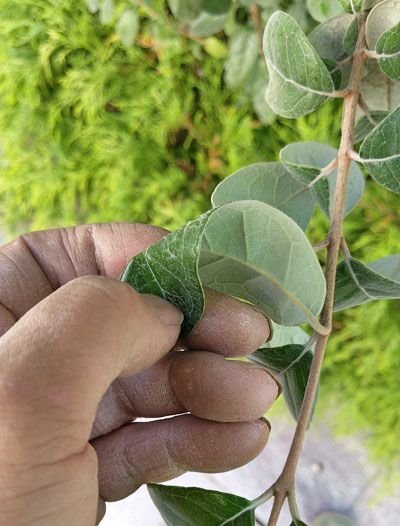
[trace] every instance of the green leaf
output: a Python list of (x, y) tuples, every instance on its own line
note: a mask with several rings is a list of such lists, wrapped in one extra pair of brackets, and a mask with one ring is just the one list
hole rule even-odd
[(333, 17), (338, 15), (343, 12), (342, 6), (340, 4), (338, 0), (307, 0), (307, 8), (310, 14), (315, 20), (319, 22), (323, 22)]
[(208, 54), (218, 59), (222, 59), (226, 57), (228, 52), (225, 43), (217, 37), (212, 36), (205, 39), (204, 48)]
[(367, 48), (374, 51), (378, 40), (382, 34), (400, 22), (400, 10), (398, 6), (397, 0), (385, 0), (376, 5), (375, 6), (368, 15), (365, 28), (365, 35)]
[(326, 67), (297, 24), (290, 16), (278, 10), (268, 21), (264, 35), (264, 52), (270, 76), (270, 80), (266, 94), (266, 98), (273, 111), (284, 117), (295, 118), (312, 112), (324, 103), (334, 89), (331, 77)]
[(400, 105), (400, 83), (392, 80), (383, 74), (377, 61), (375, 60), (368, 60), (366, 64), (365, 73), (362, 80), (361, 89), (362, 95), (367, 105), (375, 110), (392, 110)]
[(272, 348), (281, 347), (285, 345), (294, 344), (303, 344), (307, 343), (310, 337), (304, 330), (299, 327), (289, 327), (277, 324), (274, 322), (272, 322), (273, 334), (272, 340), (262, 345), (262, 348)]
[(397, 25), (383, 33), (378, 40), (376, 44), (376, 52), (380, 55), (387, 55), (387, 56), (379, 58), (379, 64), (384, 74), (394, 80), (400, 80), (400, 22)]
[(371, 176), (383, 187), (395, 193), (400, 193), (400, 106), (392, 112), (371, 131), (364, 140), (360, 148), (360, 156), (366, 168)]
[(114, 10), (114, 0), (103, 0), (103, 2), (100, 11), (100, 20), (102, 24), (107, 24), (112, 21)]
[(327, 68), (331, 76), (334, 86), (335, 89), (339, 89), (341, 85), (342, 81), (342, 73), (341, 69), (336, 69), (338, 65), (339, 64), (335, 61), (331, 59), (323, 59), (325, 58), (321, 59)]
[(251, 97), (255, 111), (260, 121), (267, 125), (272, 123), (276, 119), (276, 115), (272, 110), (265, 100), (265, 93), (269, 80), (268, 70), (263, 59), (259, 57), (258, 61), (250, 76), (247, 80), (245, 86), (245, 90)]
[(121, 275), (121, 279), (127, 282), (140, 292), (161, 296), (178, 306), (185, 316), (181, 335), (187, 335), (200, 319), (204, 308), (203, 285), (250, 302), (262, 310), (278, 323), (288, 325), (297, 325), (307, 321), (319, 332), (326, 332), (316, 319), (323, 305), (325, 294), (325, 280), (317, 258), (306, 236), (295, 222), (278, 210), (264, 203), (256, 201), (238, 201), (214, 209), (165, 237), (142, 253), (134, 257)]
[(202, 5), (202, 10), (214, 15), (220, 15), (225, 13), (229, 11), (232, 6), (232, 0), (203, 0)]
[(168, 526), (219, 526), (223, 524), (228, 526), (255, 526), (255, 516), (254, 509), (245, 510), (253, 505), (249, 500), (232, 494), (192, 487), (167, 486), (150, 483), (147, 487), (151, 498)]
[(306, 526), (308, 525), (299, 519), (294, 519), (290, 525), (291, 526)]
[(306, 185), (296, 180), (284, 167), (281, 163), (273, 162), (265, 162), (251, 165), (239, 170), (221, 182), (215, 189), (211, 199), (214, 207), (233, 201), (244, 199), (255, 199), (266, 203), (280, 210), (289, 216), (304, 230), (308, 225), (315, 207), (314, 197)]
[(396, 299), (400, 298), (400, 254), (389, 256), (366, 265), (354, 258), (350, 258), (349, 262), (343, 261), (338, 265), (337, 270), (334, 303), (334, 310), (337, 311), (356, 306), (369, 301), (377, 299)]
[[(287, 169), (296, 179), (305, 184), (311, 184), (321, 173), (321, 169), (327, 165), (336, 157), (338, 150), (326, 145), (314, 142), (306, 142), (304, 143), (296, 143), (290, 144), (281, 150), (280, 155), (281, 160)], [(311, 186), (311, 190), (317, 203), (328, 218), (332, 214), (337, 175), (337, 168), (335, 170)], [(364, 179), (361, 170), (355, 162), (352, 162), (350, 166), (348, 184), (344, 211), (345, 215), (351, 212), (361, 198), (364, 188)]]
[(344, 47), (348, 54), (351, 55), (353, 54), (356, 46), (359, 30), (359, 18), (354, 18), (347, 30), (344, 39)]
[(134, 42), (137, 33), (139, 28), (139, 19), (137, 14), (134, 8), (129, 8), (124, 10), (118, 21), (116, 26), (117, 32), (119, 36), (122, 43), (127, 46), (131, 46)]
[(351, 13), (355, 12), (360, 11), (360, 10), (362, 6), (363, 0), (339, 0), (346, 12)]
[(253, 362), (264, 366), (275, 375), (282, 385), (283, 389), (283, 396), (291, 414), (296, 421), (299, 416), (305, 392), (313, 358), (313, 351), (306, 349), (305, 345), (291, 344), (282, 346), (273, 348), (261, 348), (249, 356), (248, 359)]
[(255, 32), (247, 28), (238, 30), (231, 38), (229, 44), (229, 53), (225, 65), (225, 81), (230, 88), (235, 89), (243, 85), (249, 77), (256, 65), (258, 61), (260, 53), (258, 38)]
[(190, 27), (190, 32), (193, 36), (204, 37), (210, 36), (219, 32), (223, 29), (227, 20), (227, 14), (217, 15), (212, 15), (206, 12), (201, 12), (197, 18), (193, 21)]
[(196, 1), (196, 2), (185, 0), (167, 0), (168, 5), (170, 9), (174, 15), (179, 21), (184, 22), (188, 22), (192, 21), (198, 17), (201, 11), (201, 2)]
[(344, 37), (353, 19), (352, 15), (341, 15), (331, 19), (315, 28), (308, 36), (308, 38), (311, 44), (315, 49), (320, 57), (325, 58), (329, 58), (335, 60), (339, 60), (344, 55), (346, 51), (344, 47)]
[(359, 142), (365, 138), (375, 127), (380, 122), (389, 115), (389, 111), (376, 110), (378, 111), (371, 111), (371, 119), (364, 115), (364, 116), (357, 120), (355, 127), (354, 136), (354, 142), (355, 144)]
[(98, 11), (103, 0), (86, 0), (86, 4), (89, 11), (94, 14), (94, 13), (98, 12)]

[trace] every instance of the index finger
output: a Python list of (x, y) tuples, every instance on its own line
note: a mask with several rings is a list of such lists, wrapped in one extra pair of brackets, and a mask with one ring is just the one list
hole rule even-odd
[[(0, 248), (0, 336), (6, 332), (13, 324), (29, 310), (59, 287), (71, 280), (83, 275), (102, 275), (110, 277), (118, 277), (130, 259), (167, 234), (166, 230), (153, 226), (135, 223), (104, 223), (35, 232), (22, 235), (15, 240)], [(227, 356), (245, 355), (254, 351), (272, 336), (268, 319), (249, 305), (209, 289), (206, 293), (206, 308), (203, 318), (188, 339), (183, 342), (184, 347), (202, 349), (221, 353)]]

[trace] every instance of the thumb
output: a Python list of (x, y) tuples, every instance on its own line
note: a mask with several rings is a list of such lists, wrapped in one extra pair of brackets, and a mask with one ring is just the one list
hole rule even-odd
[(88, 440), (98, 404), (109, 385), (118, 375), (130, 375), (149, 367), (170, 350), (178, 338), (183, 317), (179, 310), (161, 298), (141, 295), (128, 285), (117, 280), (98, 276), (86, 276), (69, 282), (34, 307), (17, 322), (0, 340), (0, 419), (5, 424), (0, 441), (0, 455), (3, 444), (6, 448), (5, 455), (17, 455), (20, 460), (32, 453), (27, 446), (27, 436), (30, 448), (34, 447), (35, 455), (43, 455), (46, 462), (56, 461), (81, 449)]

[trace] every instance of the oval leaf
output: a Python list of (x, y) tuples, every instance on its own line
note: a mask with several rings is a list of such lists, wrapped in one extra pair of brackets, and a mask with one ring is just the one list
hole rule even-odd
[(264, 203), (256, 201), (237, 201), (212, 210), (162, 239), (132, 259), (122, 274), (121, 279), (127, 282), (140, 292), (161, 296), (178, 306), (185, 316), (181, 335), (187, 335), (201, 318), (204, 307), (203, 285), (253, 303), (281, 325), (297, 325), (307, 321), (319, 332), (326, 332), (317, 319), (325, 298), (325, 280), (317, 258), (306, 236), (294, 221), (278, 210)]
[(337, 270), (334, 303), (334, 310), (338, 311), (359, 305), (363, 303), (377, 299), (396, 299), (400, 298), (400, 254), (389, 256), (366, 265), (354, 258), (350, 258), (348, 262), (343, 261), (338, 265)]
[(189, 2), (186, 0), (167, 0), (168, 5), (170, 9), (174, 15), (179, 21), (183, 22), (187, 22), (191, 21), (195, 19), (199, 16), (201, 9), (201, 2)]
[(114, 0), (103, 0), (103, 2), (100, 11), (100, 20), (103, 24), (107, 24), (112, 21), (114, 10)]
[(271, 16), (265, 29), (263, 42), (265, 59), (268, 67), (270, 79), (266, 94), (267, 102), (275, 112), (284, 117), (295, 118), (312, 112), (324, 103), (334, 89), (331, 77), (326, 67), (294, 19), (279, 10)]
[[(327, 165), (336, 157), (338, 150), (326, 145), (314, 142), (307, 142), (303, 143), (296, 143), (290, 144), (281, 150), (280, 155), (282, 161), (293, 176), (303, 183), (310, 185), (320, 174), (322, 169)], [(312, 191), (316, 201), (326, 216), (329, 218), (333, 208), (334, 198), (337, 176), (337, 168), (335, 170), (311, 186)], [(361, 198), (365, 185), (363, 176), (361, 170), (355, 162), (352, 162), (350, 166), (344, 214), (347, 215), (354, 208)]]
[(283, 395), (287, 406), (293, 418), (297, 421), (299, 416), (307, 384), (313, 358), (313, 351), (304, 345), (296, 344), (289, 344), (283, 346), (271, 348), (261, 348), (249, 356), (247, 359), (255, 363), (265, 366), (270, 372), (274, 374), (281, 383), (283, 388)]
[(134, 42), (137, 32), (139, 28), (139, 20), (138, 16), (136, 12), (132, 7), (128, 9), (124, 10), (116, 25), (117, 32), (120, 38), (122, 43), (127, 46), (131, 46)]
[(213, 206), (217, 206), (234, 201), (245, 199), (252, 199), (264, 202), (282, 211), (290, 217), (304, 230), (308, 225), (315, 207), (315, 201), (310, 189), (304, 184), (296, 180), (284, 167), (281, 163), (273, 162), (265, 162), (251, 165), (239, 170), (221, 182), (216, 188), (211, 198)]
[(392, 80), (383, 74), (377, 61), (375, 60), (368, 60), (366, 64), (365, 74), (362, 80), (361, 87), (362, 95), (367, 105), (375, 110), (392, 110), (400, 105), (400, 83)]
[(235, 89), (243, 85), (257, 64), (260, 52), (258, 39), (256, 33), (248, 29), (242, 29), (234, 34), (230, 40), (230, 45), (228, 57), (225, 64), (225, 80), (229, 87)]
[(203, 0), (202, 5), (202, 9), (207, 12), (214, 15), (220, 15), (226, 13), (232, 6), (232, 0)]
[(201, 12), (197, 18), (193, 21), (190, 27), (190, 34), (194, 36), (202, 37), (206, 37), (217, 33), (223, 29), (227, 20), (227, 14), (217, 15), (213, 15), (206, 12)]
[(341, 15), (331, 19), (315, 28), (308, 36), (308, 38), (311, 44), (315, 49), (320, 57), (325, 58), (329, 58), (334, 60), (338, 60), (345, 54), (344, 39), (346, 33), (353, 19), (352, 15)]
[(400, 106), (392, 112), (371, 131), (364, 140), (360, 148), (360, 155), (361, 159), (369, 173), (381, 186), (395, 193), (400, 193)]
[(167, 486), (150, 483), (147, 487), (152, 500), (168, 526), (255, 526), (254, 506), (249, 500), (232, 494), (192, 487)]
[(343, 44), (344, 42), (344, 47), (348, 54), (351, 55), (353, 54), (356, 46), (359, 30), (359, 19), (355, 17), (345, 34)]
[(312, 17), (319, 22), (323, 22), (333, 17), (338, 15), (343, 12), (342, 6), (340, 4), (338, 0), (307, 0), (307, 9)]
[(400, 80), (400, 22), (397, 25), (383, 33), (378, 40), (376, 44), (376, 52), (380, 55), (379, 60), (379, 64), (384, 74), (394, 80)]
[(359, 119), (356, 123), (354, 133), (354, 143), (357, 143), (363, 140), (382, 120), (388, 116), (390, 112), (388, 111), (376, 110), (378, 111), (371, 111), (369, 118), (365, 115)]

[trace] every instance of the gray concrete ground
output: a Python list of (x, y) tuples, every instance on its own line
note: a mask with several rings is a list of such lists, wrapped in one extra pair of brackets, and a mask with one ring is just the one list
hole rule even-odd
[[(400, 489), (393, 495), (371, 503), (376, 491), (372, 481), (377, 468), (368, 463), (365, 451), (355, 437), (334, 440), (325, 425), (315, 421), (308, 434), (297, 473), (297, 499), (303, 520), (311, 526), (315, 517), (323, 512), (340, 512), (352, 518), (355, 526), (400, 526)], [(274, 418), (272, 422), (273, 430), (269, 443), (263, 453), (248, 465), (224, 474), (206, 474), (188, 473), (169, 483), (184, 486), (194, 486), (234, 493), (249, 498), (254, 498), (264, 491), (275, 479), (280, 472), (289, 447), (293, 431), (293, 425), (287, 421)], [(100, 526), (164, 526), (163, 521), (148, 496), (144, 487), (130, 497), (117, 503), (109, 503), (106, 516)], [(256, 515), (260, 526), (267, 524), (269, 504), (258, 508)], [(284, 508), (278, 526), (289, 526), (291, 520), (289, 510)]]

